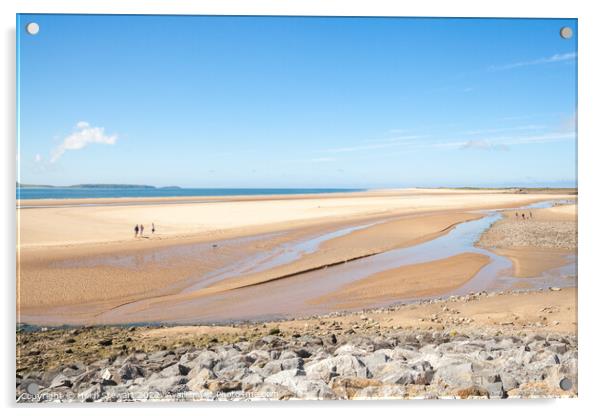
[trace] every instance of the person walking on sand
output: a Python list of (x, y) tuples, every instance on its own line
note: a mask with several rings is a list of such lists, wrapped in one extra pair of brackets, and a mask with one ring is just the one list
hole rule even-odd
[(530, 210), (529, 215), (530, 219), (534, 218), (533, 217), (532, 213)]
[(143, 235), (144, 227), (141, 223), (140, 228), (140, 237), (144, 236)]
[(153, 221), (152, 225), (152, 229), (151, 230), (153, 235), (155, 232), (155, 226)]
[(520, 218), (519, 217), (519, 216), (518, 212), (515, 212), (516, 219)]
[(522, 213), (522, 219), (525, 220), (526, 218), (524, 213)]
[(134, 228), (135, 234), (136, 239), (138, 237), (139, 229), (138, 224), (136, 224)]

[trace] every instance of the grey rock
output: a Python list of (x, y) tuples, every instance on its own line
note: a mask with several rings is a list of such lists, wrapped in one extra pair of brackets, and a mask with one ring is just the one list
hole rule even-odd
[(73, 381), (70, 378), (63, 374), (59, 374), (53, 379), (51, 384), (50, 384), (49, 388), (66, 387), (70, 387), (73, 385)]
[(209, 381), (215, 379), (215, 375), (212, 370), (206, 368), (202, 368), (196, 373), (194, 377), (189, 380), (187, 384), (190, 389), (194, 391), (200, 391), (204, 390), (207, 385)]
[(505, 391), (511, 390), (518, 387), (519, 383), (516, 378), (512, 375), (507, 373), (501, 373), (500, 377), (503, 387)]
[(250, 390), (263, 383), (264, 379), (260, 375), (256, 373), (253, 373), (248, 375), (241, 380), (242, 382), (242, 388), (245, 392), (246, 391)]
[(486, 386), (487, 391), (490, 398), (503, 398), (507, 397), (503, 385), (503, 384), (500, 380), (500, 382), (491, 383)]
[(320, 379), (327, 382), (335, 375), (359, 377), (367, 378), (369, 373), (365, 365), (354, 356), (352, 355), (341, 355), (329, 358), (308, 364), (305, 365), (305, 370), (309, 378), (316, 379)]
[(337, 348), (334, 353), (335, 356), (344, 355), (363, 356), (367, 354), (367, 350), (358, 347), (354, 345), (349, 344), (345, 344)]
[(134, 365), (129, 362), (125, 362), (117, 371), (117, 374), (121, 380), (132, 380), (136, 378), (144, 376), (142, 368), (138, 366)]
[(356, 399), (398, 399), (404, 397), (405, 391), (403, 387), (396, 385), (384, 385), (382, 386), (370, 386), (363, 389), (356, 393), (354, 397)]
[(284, 370), (277, 373), (269, 376), (264, 379), (266, 383), (286, 385), (289, 379), (296, 376), (301, 375), (306, 375), (302, 370), (295, 369), (290, 370)]
[(100, 400), (103, 392), (103, 387), (99, 384), (95, 384), (78, 393), (78, 399), (85, 402), (94, 402)]
[(440, 383), (457, 388), (464, 388), (472, 386), (473, 382), (473, 374), (472, 363), (463, 363), (461, 364), (453, 364), (441, 367), (436, 370), (433, 381), (436, 383)]

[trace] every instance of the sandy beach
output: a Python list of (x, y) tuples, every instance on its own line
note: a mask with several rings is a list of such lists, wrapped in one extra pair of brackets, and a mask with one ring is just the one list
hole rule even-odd
[[(312, 292), (309, 288), (320, 288), (318, 271), (406, 247), (412, 247), (447, 234), (459, 224), (482, 218), (484, 210), (514, 208), (543, 201), (575, 199), (572, 194), (527, 193), (508, 190), (407, 189), (320, 195), (241, 197), (136, 200), (109, 200), (21, 201), (19, 212), (18, 312), (22, 322), (56, 324), (137, 322), (143, 320), (190, 320), (203, 316), (219, 319), (220, 311), (229, 311), (223, 318), (234, 319), (231, 306), (235, 304), (242, 310), (255, 308), (271, 289), (280, 294), (279, 302), (284, 302), (301, 288), (307, 298), (306, 304), (319, 304), (326, 299), (337, 300), (331, 306), (365, 307), (383, 301), (393, 302), (414, 297), (441, 295), (463, 284), (488, 262), (483, 256), (464, 255), (400, 269), (387, 270), (347, 284), (343, 282)], [(565, 207), (555, 207), (536, 214), (540, 221), (576, 221), (576, 216)], [(536, 258), (537, 272), (559, 265), (555, 256)], [(145, 238), (134, 238), (132, 225), (146, 223)], [(246, 306), (236, 303), (242, 298), (258, 298), (257, 303)], [(150, 225), (154, 222), (158, 230), (150, 235)], [(395, 284), (395, 275), (405, 276)], [(513, 250), (505, 245), (494, 249)], [(523, 265), (518, 274), (525, 274)], [(516, 262), (517, 256), (507, 255)]]

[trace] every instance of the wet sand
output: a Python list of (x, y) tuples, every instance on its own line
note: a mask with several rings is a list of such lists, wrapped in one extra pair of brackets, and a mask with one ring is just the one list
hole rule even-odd
[(490, 261), (488, 257), (482, 254), (472, 253), (465, 253), (443, 259), (401, 267), (376, 274), (369, 277), (346, 285), (336, 292), (316, 299), (312, 302), (332, 304), (336, 309), (347, 308), (352, 309), (380, 302), (388, 301), (393, 302), (405, 299), (441, 295), (458, 288), (469, 281), (476, 273)]

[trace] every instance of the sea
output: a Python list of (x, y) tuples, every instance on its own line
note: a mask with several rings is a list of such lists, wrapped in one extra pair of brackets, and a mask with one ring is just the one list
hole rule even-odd
[(32, 188), (23, 188), (17, 187), (16, 196), (17, 200), (40, 199), (82, 199), (105, 198), (137, 198), (160, 197), (208, 197), (231, 196), (278, 195), (311, 194), (320, 194), (363, 191), (365, 189), (337, 188)]

